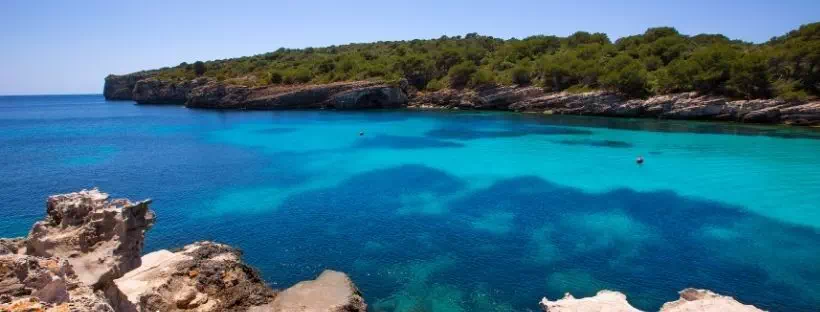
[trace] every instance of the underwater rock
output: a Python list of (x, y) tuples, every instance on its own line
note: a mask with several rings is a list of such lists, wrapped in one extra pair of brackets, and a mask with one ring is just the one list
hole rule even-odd
[(47, 219), (35, 223), (26, 240), (26, 254), (41, 257), (58, 257), (67, 260), (73, 267), (80, 281), (86, 285), (97, 289), (140, 265), (140, 256), (143, 248), (145, 232), (154, 224), (154, 213), (148, 207), (150, 200), (133, 203), (126, 199), (109, 200), (108, 194), (93, 189), (72, 193), (52, 196), (47, 199)]

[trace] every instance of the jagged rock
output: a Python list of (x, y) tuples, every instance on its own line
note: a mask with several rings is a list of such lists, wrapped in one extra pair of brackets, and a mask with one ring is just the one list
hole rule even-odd
[[(722, 296), (706, 290), (688, 288), (679, 292), (681, 299), (665, 303), (659, 312), (762, 312), (762, 310), (750, 305), (745, 305), (728, 296)], [(624, 294), (614, 291), (602, 290), (592, 297), (577, 299), (567, 292), (563, 299), (553, 301), (543, 298), (540, 304), (544, 312), (632, 312), (641, 311), (629, 305)]]
[(25, 238), (20, 237), (18, 238), (13, 238), (9, 239), (5, 238), (0, 238), (0, 255), (11, 254), (19, 254), (24, 253), (25, 249)]
[(0, 311), (114, 311), (104, 298), (96, 294), (88, 287), (80, 282), (68, 261), (57, 258), (47, 258), (32, 256), (12, 254), (0, 255)]
[(133, 88), (132, 97), (138, 104), (182, 104), (186, 101), (188, 93), (195, 88), (204, 85), (210, 81), (206, 78), (199, 78), (191, 80), (177, 81), (171, 81), (161, 80), (154, 78), (149, 78), (137, 81)]
[(763, 311), (751, 305), (745, 305), (737, 301), (731, 297), (719, 295), (707, 290), (688, 288), (679, 292), (680, 299), (670, 302), (665, 303), (659, 312), (761, 312)]
[(103, 94), (106, 100), (132, 100), (133, 97), (132, 93), (137, 82), (144, 79), (152, 77), (155, 73), (152, 71), (146, 71), (123, 75), (109, 75), (105, 77), (104, 92)]
[(540, 303), (541, 308), (546, 312), (639, 312), (641, 311), (633, 307), (628, 303), (624, 294), (613, 291), (603, 290), (598, 292), (595, 296), (591, 297), (576, 299), (570, 293), (565, 294), (564, 298), (555, 301), (551, 301), (544, 297)]
[(253, 307), (264, 306), (272, 302), (276, 293), (266, 285), (255, 270), (241, 262), (241, 252), (229, 246), (211, 242), (199, 242), (187, 246), (176, 252), (161, 250), (145, 255), (141, 266), (119, 278), (106, 291), (106, 295), (118, 311), (245, 311)]
[(72, 265), (80, 281), (89, 286), (99, 288), (108, 282), (139, 266), (144, 240), (144, 234), (154, 223), (154, 213), (148, 207), (150, 200), (134, 203), (124, 199), (108, 200), (108, 195), (95, 189), (68, 194), (56, 195), (47, 198), (47, 218), (34, 224), (26, 241), (26, 254), (42, 257), (57, 257), (65, 259)]
[(407, 102), (408, 98), (400, 86), (392, 86), (379, 82), (359, 81), (351, 82), (334, 83), (323, 85), (310, 85), (288, 86), (277, 85), (254, 88), (227, 84), (222, 82), (212, 82), (193, 89), (188, 95), (187, 107), (206, 108), (263, 109), (284, 109), (327, 108), (350, 109), (403, 107)]

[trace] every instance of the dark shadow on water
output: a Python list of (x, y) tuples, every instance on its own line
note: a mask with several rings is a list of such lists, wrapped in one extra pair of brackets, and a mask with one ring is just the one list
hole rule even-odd
[(559, 140), (553, 142), (564, 145), (571, 145), (569, 146), (581, 145), (595, 147), (622, 148), (630, 148), (634, 146), (627, 142), (622, 141), (610, 140)]
[(512, 119), (525, 119), (549, 125), (588, 127), (644, 131), (661, 132), (671, 132), (707, 134), (720, 134), (750, 136), (766, 136), (790, 139), (820, 139), (820, 130), (806, 127), (792, 127), (780, 125), (763, 125), (726, 122), (698, 121), (672, 120), (661, 120), (642, 118), (625, 118), (590, 116), (570, 116), (552, 115), (548, 116), (536, 115), (525, 115), (509, 117)]
[(355, 148), (376, 148), (399, 149), (410, 149), (433, 148), (457, 148), (465, 146), (459, 143), (422, 137), (401, 136), (389, 135), (377, 135), (375, 136), (366, 136), (359, 139), (354, 145)]
[(561, 127), (541, 126), (535, 126), (517, 125), (519, 126), (507, 127), (503, 129), (482, 129), (479, 127), (464, 127), (460, 128), (454, 127), (444, 127), (428, 131), (425, 135), (432, 138), (466, 140), (470, 140), (490, 138), (499, 138), (520, 137), (528, 135), (591, 135), (591, 131)]
[[(517, 310), (537, 309), (534, 303), (541, 297), (560, 298), (567, 290), (578, 296), (594, 295), (593, 285), (624, 291), (638, 308), (656, 311), (663, 302), (674, 300), (679, 290), (688, 287), (706, 288), (738, 298), (742, 302), (777, 311), (811, 310), (820, 297), (812, 287), (820, 281), (820, 245), (820, 233), (815, 229), (791, 225), (748, 212), (741, 207), (679, 196), (673, 192), (637, 192), (625, 189), (595, 194), (526, 176), (498, 181), (487, 188), (463, 194), (466, 182), (436, 169), (415, 164), (362, 173), (330, 188), (309, 191), (289, 197), (278, 209), (266, 215), (233, 215), (194, 227), (203, 237), (225, 241), (244, 248), (249, 262), (259, 267), (267, 280), (284, 286), (313, 276), (326, 267), (349, 272), (370, 303), (390, 306), (391, 302), (409, 300), (423, 307), (442, 295), (442, 285), (454, 287), (467, 293), (490, 284), (494, 300), (510, 304)], [(418, 206), (440, 205), (445, 208), (429, 214)], [(482, 310), (476, 302), (463, 302), (464, 310)]]
[(292, 128), (267, 128), (269, 129), (264, 129), (255, 131), (256, 133), (265, 134), (281, 134), (290, 133), (295, 131), (298, 129)]

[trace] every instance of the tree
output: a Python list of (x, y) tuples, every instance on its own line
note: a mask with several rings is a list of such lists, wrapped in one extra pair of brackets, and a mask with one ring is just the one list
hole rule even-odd
[(734, 94), (749, 99), (771, 97), (771, 86), (767, 69), (767, 57), (759, 52), (752, 52), (744, 55), (731, 65), (730, 78), (727, 83), (729, 90)]
[(201, 61), (196, 61), (193, 65), (194, 72), (196, 75), (197, 76), (201, 76), (206, 72), (206, 68), (205, 64)]
[(511, 73), (511, 79), (514, 84), (521, 85), (529, 85), (531, 81), (531, 69), (527, 66), (522, 65), (518, 65), (512, 69), (510, 75)]
[(477, 67), (473, 63), (469, 62), (463, 62), (450, 68), (448, 72), (448, 77), (450, 86), (454, 88), (461, 88), (465, 87), (472, 77), (475, 72), (477, 71)]
[(603, 86), (613, 89), (630, 96), (642, 96), (646, 94), (647, 90), (647, 72), (641, 63), (626, 54), (620, 54), (608, 61), (606, 66), (605, 73), (601, 78), (601, 82)]

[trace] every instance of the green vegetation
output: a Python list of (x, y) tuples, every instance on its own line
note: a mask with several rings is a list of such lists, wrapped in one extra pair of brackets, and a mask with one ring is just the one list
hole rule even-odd
[(446, 88), (480, 88), (495, 85), (535, 85), (550, 91), (580, 91), (602, 89), (617, 91), (635, 97), (676, 92), (695, 91), (738, 98), (766, 98), (775, 96), (793, 100), (803, 100), (820, 96), (820, 23), (813, 23), (761, 44), (755, 44), (729, 39), (724, 36), (707, 34), (687, 36), (670, 27), (650, 28), (643, 34), (621, 38), (613, 43), (605, 34), (578, 32), (568, 37), (538, 35), (525, 38), (504, 40), (472, 33), (466, 35), (434, 39), (342, 45), (322, 48), (286, 49), (254, 56), (189, 64), (158, 70), (161, 79), (191, 79), (200, 76), (253, 85), (315, 83), (375, 79), (394, 81), (404, 78), (416, 89), (429, 92)]

